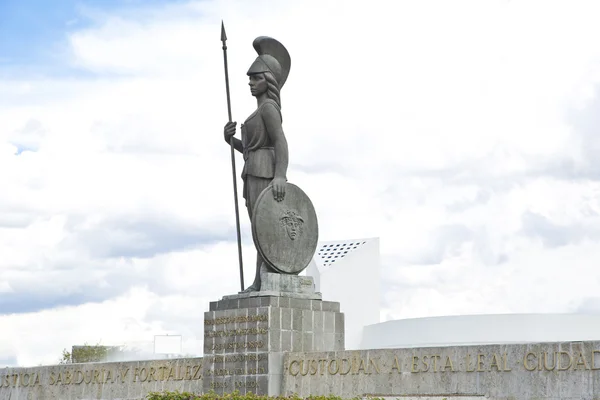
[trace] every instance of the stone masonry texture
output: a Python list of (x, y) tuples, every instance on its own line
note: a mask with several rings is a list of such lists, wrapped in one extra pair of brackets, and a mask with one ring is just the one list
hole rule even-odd
[(334, 394), (345, 398), (373, 395), (406, 399), (441, 398), (479, 398), (503, 400), (564, 399), (591, 400), (600, 398), (600, 342), (567, 342), (563, 343), (543, 343), (391, 349), (334, 352), (288, 353), (284, 360), (283, 395), (295, 393), (302, 396)]
[(218, 394), (227, 393), (237, 390), (243, 393), (252, 392), (258, 394), (280, 395), (283, 373), (282, 369), (284, 352), (338, 351), (344, 350), (344, 316), (340, 311), (340, 303), (289, 297), (267, 296), (247, 298), (230, 298), (210, 303), (209, 311), (205, 313), (204, 357), (204, 391), (214, 390)]
[[(78, 400), (91, 399), (116, 400), (142, 400), (151, 391), (175, 390), (202, 393), (207, 369), (216, 369), (255, 368), (254, 373), (266, 368), (265, 373), (244, 376), (244, 383), (255, 382), (257, 387), (270, 393), (278, 391), (285, 395), (296, 393), (302, 396), (334, 394), (348, 399), (357, 396), (375, 395), (391, 399), (414, 400), (473, 400), (477, 399), (516, 400), (548, 399), (581, 400), (600, 399), (600, 342), (533, 343), (472, 346), (460, 346), (337, 351), (302, 350), (293, 352), (268, 351), (274, 342), (300, 346), (299, 341), (294, 342), (294, 311), (287, 323), (282, 320), (283, 308), (270, 306), (268, 323), (289, 329), (278, 329), (282, 335), (268, 344), (267, 349), (250, 352), (220, 353), (225, 358), (207, 361), (211, 357), (129, 362), (76, 364), (26, 368), (0, 368), (0, 400)], [(305, 303), (301, 321), (296, 323), (307, 329), (316, 324), (314, 315), (304, 311), (317, 311)], [(301, 345), (304, 350), (309, 342), (315, 344), (314, 337)], [(266, 310), (260, 306), (255, 315)]]

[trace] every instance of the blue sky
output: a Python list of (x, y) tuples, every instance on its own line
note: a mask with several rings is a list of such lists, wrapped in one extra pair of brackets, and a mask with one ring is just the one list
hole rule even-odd
[(93, 26), (97, 15), (104, 13), (120, 14), (125, 16), (131, 13), (140, 13), (145, 9), (152, 9), (158, 6), (181, 3), (181, 0), (0, 0), (0, 73), (23, 76), (29, 74), (38, 75), (70, 76), (83, 71), (74, 71), (70, 66), (65, 51), (69, 33)]
[(83, 19), (80, 12), (80, 8), (83, 4), (107, 7), (118, 5), (121, 1), (89, 1), (84, 3), (80, 1), (62, 0), (49, 1), (43, 0), (1, 0), (0, 5), (0, 51), (2, 64), (6, 66), (43, 64), (58, 62), (53, 50), (67, 39), (66, 33), (89, 22)]

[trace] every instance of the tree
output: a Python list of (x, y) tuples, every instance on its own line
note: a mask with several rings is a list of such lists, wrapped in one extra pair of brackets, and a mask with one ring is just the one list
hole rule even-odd
[(104, 346), (99, 344), (91, 345), (86, 343), (81, 346), (72, 346), (71, 352), (69, 352), (65, 349), (63, 349), (62, 356), (58, 363), (63, 364), (97, 362), (105, 361), (112, 356), (122, 352), (121, 346)]

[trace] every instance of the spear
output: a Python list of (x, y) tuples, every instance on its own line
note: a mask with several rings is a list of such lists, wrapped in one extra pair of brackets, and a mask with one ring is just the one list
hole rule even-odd
[[(232, 136), (230, 141), (231, 157), (233, 180), (233, 185), (235, 209), (236, 223), (239, 264), (240, 271), (241, 291), (245, 290), (244, 289), (243, 263), (242, 254), (241, 237), (239, 213), (236, 171), (234, 145), (234, 137)], [(225, 80), (229, 122), (232, 122), (231, 105), (228, 74), (227, 51), (227, 47), (226, 43), (227, 39), (223, 22), (222, 20), (221, 33), (221, 37), (224, 61)]]

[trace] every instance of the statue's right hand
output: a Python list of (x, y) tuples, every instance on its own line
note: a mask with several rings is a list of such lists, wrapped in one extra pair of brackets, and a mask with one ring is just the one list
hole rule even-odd
[(225, 125), (224, 130), (224, 138), (227, 143), (230, 143), (231, 139), (231, 137), (235, 135), (237, 122), (229, 122)]

